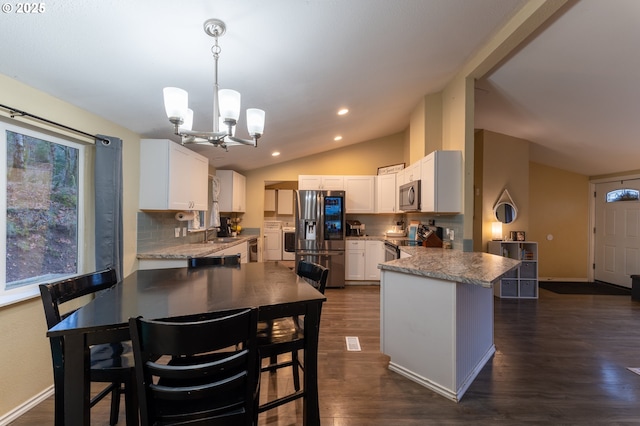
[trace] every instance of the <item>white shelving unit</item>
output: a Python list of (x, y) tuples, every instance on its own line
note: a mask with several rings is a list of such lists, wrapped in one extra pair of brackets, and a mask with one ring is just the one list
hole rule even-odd
[(488, 244), (489, 253), (519, 260), (523, 263), (516, 269), (503, 276), (498, 284), (494, 286), (494, 295), (501, 298), (511, 298), (534, 299), (538, 299), (538, 246), (537, 242), (525, 241), (490, 241)]

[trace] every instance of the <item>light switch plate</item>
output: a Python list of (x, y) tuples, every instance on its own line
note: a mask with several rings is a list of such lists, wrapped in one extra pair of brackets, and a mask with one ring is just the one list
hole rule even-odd
[(180, 237), (180, 229), (181, 228), (177, 227), (174, 229), (175, 235), (176, 238)]

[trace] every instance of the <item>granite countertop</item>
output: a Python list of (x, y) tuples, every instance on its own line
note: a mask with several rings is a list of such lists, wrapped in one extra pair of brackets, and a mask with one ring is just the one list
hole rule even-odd
[(464, 252), (456, 250), (437, 248), (415, 247), (401, 247), (401, 250), (412, 256), (380, 264), (379, 268), (384, 271), (391, 271), (477, 285), (490, 288), (495, 281), (506, 273), (520, 265), (520, 261), (486, 253), (478, 252)]
[(237, 237), (234, 241), (223, 243), (212, 242), (206, 243), (198, 243), (184, 244), (137, 254), (137, 259), (186, 259), (190, 257), (203, 257), (236, 245), (258, 238), (258, 235), (245, 235)]

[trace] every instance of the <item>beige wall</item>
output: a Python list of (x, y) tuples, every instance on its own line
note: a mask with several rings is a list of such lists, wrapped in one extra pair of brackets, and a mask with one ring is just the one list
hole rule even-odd
[[(39, 296), (23, 302), (0, 308), (0, 334), (6, 343), (0, 346), (0, 418), (8, 412), (52, 385), (52, 370), (49, 344), (45, 334), (46, 330), (42, 306)], [(139, 135), (103, 119), (0, 74), (0, 89), (3, 104), (73, 127), (91, 134), (101, 134), (123, 138), (124, 220), (124, 274), (128, 275), (137, 268), (136, 253), (136, 238), (139, 174)], [(93, 211), (90, 207), (85, 218), (87, 238), (84, 252), (88, 270), (94, 266)], [(10, 119), (4, 111), (0, 116), (19, 126), (21, 121), (42, 130), (49, 130), (60, 135), (66, 133), (52, 127), (47, 127), (28, 119)], [(93, 199), (93, 167), (87, 169), (87, 199)], [(78, 139), (78, 135), (66, 134), (80, 142), (91, 144), (89, 140)]]
[[(474, 236), (481, 235), (481, 245), (476, 241), (476, 251), (487, 251), (487, 242), (491, 240), (491, 224), (494, 220), (493, 208), (504, 188), (508, 189), (518, 209), (517, 219), (511, 224), (503, 225), (503, 234), (507, 236), (510, 231), (525, 231), (527, 240), (539, 242), (539, 277), (543, 279), (566, 280), (586, 280), (588, 276), (589, 254), (589, 177), (535, 163), (529, 162), (529, 141), (480, 129), (476, 134), (476, 165), (482, 167), (482, 171), (476, 171), (476, 185), (478, 189), (476, 212), (475, 227)], [(548, 235), (554, 236), (552, 240), (547, 240)]]
[[(539, 277), (563, 280), (586, 280), (588, 276), (589, 258), (589, 177), (536, 163), (530, 163), (529, 168), (530, 189), (529, 194), (530, 228), (526, 239), (538, 242), (539, 252)], [(552, 236), (553, 240), (547, 240), (548, 235)]]
[[(517, 219), (510, 224), (503, 224), (503, 235), (508, 235), (510, 231), (522, 231), (529, 232), (529, 228), (531, 213), (529, 201), (529, 141), (489, 131), (483, 130), (483, 167), (482, 240), (482, 250), (487, 251), (487, 242), (491, 240), (491, 224), (494, 220), (493, 210), (495, 203), (499, 200), (504, 189), (508, 190), (517, 208)], [(531, 239), (527, 233), (527, 240)]]
[(263, 224), (265, 182), (284, 181), (297, 181), (300, 174), (317, 175), (377, 175), (377, 168), (403, 162), (407, 148), (408, 139), (405, 131), (396, 134), (330, 151), (275, 165), (250, 171), (245, 173), (247, 180), (247, 211), (243, 217), (243, 228), (262, 228)]

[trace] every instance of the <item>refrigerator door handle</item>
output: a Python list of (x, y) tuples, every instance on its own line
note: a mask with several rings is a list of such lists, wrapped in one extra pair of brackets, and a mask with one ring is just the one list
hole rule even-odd
[(318, 203), (317, 201), (318, 210), (317, 214), (318, 222), (320, 222), (320, 218), (324, 222), (322, 223), (318, 223), (317, 228), (319, 232), (318, 237), (316, 241), (316, 248), (321, 249), (324, 244), (325, 223), (326, 219), (324, 216), (325, 212), (325, 205), (324, 207), (325, 199), (323, 192), (319, 192), (318, 195)]

